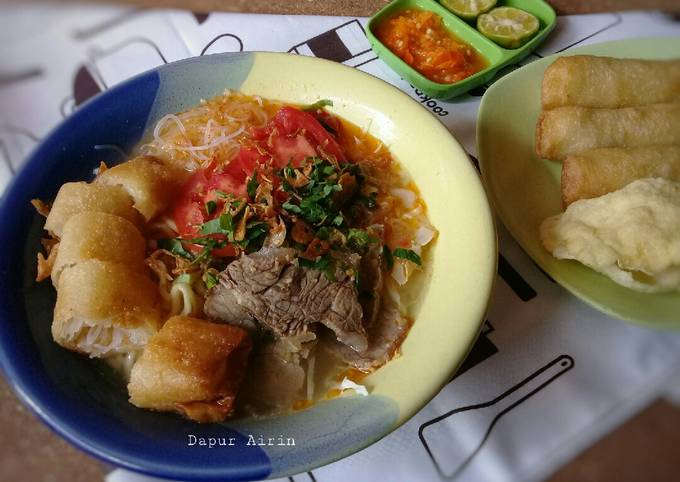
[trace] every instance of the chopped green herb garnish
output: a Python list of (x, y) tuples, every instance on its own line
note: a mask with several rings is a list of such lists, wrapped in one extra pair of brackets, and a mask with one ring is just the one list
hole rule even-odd
[(324, 274), (329, 281), (335, 281), (335, 268), (333, 258), (327, 253), (314, 260), (312, 260), (302, 257), (298, 257), (298, 262), (301, 267), (304, 267), (318, 270), (324, 273)]
[(291, 203), (287, 201), (282, 204), (283, 209), (284, 209), (295, 214), (301, 214), (302, 212), (301, 208), (298, 206)]
[(212, 250), (217, 247), (221, 247), (225, 244), (213, 238), (198, 238), (190, 240), (192, 243), (204, 245), (202, 249), (192, 262), (192, 264), (199, 264), (204, 261), (209, 261), (211, 257)]
[(216, 190), (214, 191), (217, 196), (223, 198), (228, 198), (233, 196), (233, 194), (224, 192), (225, 191), (218, 190)]
[(200, 229), (199, 232), (204, 235), (219, 234), (227, 236), (230, 241), (233, 241), (234, 231), (234, 225), (232, 216), (228, 213), (224, 213), (218, 217), (203, 224)]
[(397, 248), (392, 253), (393, 257), (405, 259), (410, 261), (420, 266), (422, 265), (422, 261), (419, 255), (412, 250), (408, 249), (401, 248)]
[(316, 260), (312, 260), (303, 257), (299, 257), (298, 262), (300, 266), (313, 269), (321, 269), (327, 265), (327, 260), (322, 257)]
[(292, 166), (292, 162), (290, 160), (287, 164), (283, 169), (283, 177), (286, 178), (294, 178), (295, 176), (295, 172)]
[(266, 222), (260, 221), (251, 221), (246, 226), (246, 233), (245, 237), (238, 245), (249, 253), (259, 250), (262, 247), (265, 237), (269, 230), (269, 226)]
[(383, 245), (383, 257), (385, 260), (388, 270), (392, 270), (394, 262), (392, 253), (387, 245)]
[(158, 240), (158, 244), (159, 248), (164, 249), (175, 255), (182, 257), (186, 259), (191, 260), (194, 258), (193, 254), (187, 251), (184, 247), (180, 239), (176, 238), (170, 239), (162, 239)]
[(205, 283), (207, 288), (210, 289), (217, 285), (218, 283), (218, 277), (213, 273), (209, 271), (204, 272), (203, 280)]
[(320, 228), (319, 229), (316, 233), (316, 237), (322, 240), (328, 240), (330, 236), (331, 228), (325, 226)]
[(196, 238), (192, 238), (185, 241), (199, 245), (204, 246), (208, 246), (220, 248), (225, 246), (226, 242), (221, 240), (218, 240), (212, 237), (200, 237)]
[(268, 229), (268, 225), (266, 222), (257, 220), (252, 220), (254, 221), (249, 221), (246, 226), (247, 231), (248, 230), (260, 227), (264, 227)]
[(215, 211), (217, 207), (217, 205), (215, 201), (211, 200), (207, 202), (206, 201), (205, 208), (208, 215), (208, 216), (212, 215)]
[(328, 106), (333, 106), (333, 102), (331, 100), (327, 99), (322, 99), (313, 103), (302, 107), (302, 110), (307, 111), (315, 111), (319, 109), (321, 109)]
[(204, 246), (204, 247), (201, 251), (192, 262), (192, 264), (199, 264), (204, 261), (210, 259), (210, 256), (212, 249), (210, 246)]
[(289, 193), (294, 191), (294, 190), (290, 183), (285, 179), (285, 178), (281, 180), (281, 186), (284, 191)]
[(340, 226), (342, 225), (344, 221), (344, 216), (343, 218), (342, 214), (338, 214), (340, 215), (335, 216), (331, 222), (334, 226)]
[(200, 234), (221, 234), (222, 230), (219, 217), (209, 221), (203, 224), (200, 229)]
[(247, 193), (251, 200), (254, 200), (256, 195), (257, 189), (259, 185), (259, 183), (257, 179), (257, 171), (254, 171), (252, 175), (249, 179), (247, 183)]
[(360, 251), (364, 249), (368, 244), (377, 242), (378, 240), (370, 235), (364, 230), (360, 229), (350, 228), (347, 235), (347, 242), (350, 248)]
[[(343, 171), (344, 167), (340, 168), (321, 158), (312, 158), (311, 172), (307, 176), (309, 180), (302, 186), (294, 188), (285, 182), (286, 178), (290, 179), (295, 177), (295, 170), (289, 165), (281, 170), (284, 180), (283, 187), (287, 192), (291, 192), (296, 195), (282, 205), (285, 210), (300, 217), (309, 223), (320, 227), (327, 223), (338, 226), (344, 221), (344, 217), (338, 217), (338, 210), (333, 204), (333, 194), (342, 191), (342, 187), (337, 181)], [(293, 199), (299, 199), (294, 205)]]

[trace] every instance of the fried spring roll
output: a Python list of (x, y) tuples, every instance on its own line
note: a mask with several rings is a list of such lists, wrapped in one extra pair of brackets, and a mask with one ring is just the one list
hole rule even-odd
[(541, 97), (543, 109), (550, 109), (567, 105), (602, 108), (618, 108), (680, 101), (680, 59), (666, 61), (656, 60), (621, 59), (581, 55), (560, 57), (551, 64), (545, 72), (543, 80)]
[(118, 186), (110, 186), (95, 184), (89, 184), (85, 182), (73, 182), (62, 185), (54, 201), (45, 223), (45, 229), (57, 237), (61, 237), (64, 226), (71, 216), (80, 212), (91, 211), (109, 213), (125, 218), (138, 226), (142, 225), (143, 219), (139, 212), (133, 207), (133, 200), (125, 190)]
[(563, 164), (561, 181), (562, 199), (564, 207), (580, 199), (595, 198), (607, 193), (617, 191), (636, 179), (652, 177), (659, 177), (674, 181), (680, 182), (680, 146), (654, 146), (628, 149), (620, 148), (605, 148), (588, 150), (576, 155), (567, 157)]
[(104, 357), (112, 354), (129, 352), (142, 349), (151, 337), (160, 327), (158, 288), (149, 278), (121, 264), (94, 260), (88, 260), (65, 269), (60, 276), (52, 328), (52, 334), (55, 341), (66, 348), (96, 357)]
[(167, 209), (174, 195), (181, 184), (184, 177), (179, 170), (165, 166), (159, 159), (151, 156), (140, 156), (108, 169), (101, 173), (97, 178), (96, 182), (100, 184), (121, 186), (133, 197), (135, 207), (148, 221)]
[(64, 226), (60, 243), (51, 275), (54, 286), (58, 288), (59, 277), (64, 269), (90, 259), (120, 263), (141, 274), (145, 273), (145, 241), (138, 229), (129, 221), (119, 216), (106, 213), (87, 211), (72, 216)]
[(571, 155), (578, 154), (589, 149), (608, 147), (623, 147), (627, 148), (660, 145), (680, 144), (680, 103), (666, 103), (639, 107), (632, 107), (617, 109), (595, 109), (580, 107), (561, 107), (542, 112), (537, 123), (536, 134), (536, 152), (540, 157), (560, 161)]
[(142, 355), (133, 367), (128, 388), (131, 403), (138, 407), (164, 411), (176, 411), (197, 422), (214, 422), (223, 420), (233, 412), (236, 394), (244, 376), (248, 357), (252, 346), (249, 336), (243, 329), (227, 324), (219, 324), (185, 316), (176, 316), (169, 319), (158, 333), (151, 338)]

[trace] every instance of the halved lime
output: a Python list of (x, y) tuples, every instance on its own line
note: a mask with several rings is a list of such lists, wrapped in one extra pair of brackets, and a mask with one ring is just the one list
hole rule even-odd
[(539, 28), (539, 21), (534, 15), (519, 9), (511, 7), (497, 7), (485, 14), (480, 15), (477, 21), (477, 29), (485, 36), (499, 45), (505, 48), (512, 49), (520, 47), (536, 34)]
[(440, 2), (443, 6), (462, 19), (470, 21), (475, 19), (479, 15), (488, 11), (496, 5), (496, 0), (440, 0)]

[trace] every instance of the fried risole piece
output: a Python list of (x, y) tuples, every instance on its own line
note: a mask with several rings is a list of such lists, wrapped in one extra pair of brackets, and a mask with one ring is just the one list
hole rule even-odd
[(603, 109), (569, 106), (543, 111), (538, 120), (536, 131), (536, 153), (543, 158), (562, 161), (568, 156), (578, 154), (589, 149), (609, 147), (621, 147), (625, 148), (680, 144), (680, 103), (666, 103), (646, 106), (615, 109)]
[(566, 207), (576, 200), (598, 197), (604, 194), (618, 190), (637, 179), (652, 177), (660, 177), (675, 181), (680, 181), (680, 146), (653, 146), (637, 148), (604, 148), (588, 150), (576, 155), (570, 156), (564, 161), (562, 170), (561, 185), (563, 206)]
[(541, 97), (543, 110), (570, 105), (575, 106), (605, 108), (618, 108), (680, 101), (680, 59), (666, 61), (656, 60), (622, 59), (582, 55), (560, 57), (547, 68), (543, 77)]

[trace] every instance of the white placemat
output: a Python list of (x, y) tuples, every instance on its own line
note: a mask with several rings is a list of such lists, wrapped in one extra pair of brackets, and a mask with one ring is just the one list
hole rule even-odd
[[(419, 481), (530, 481), (542, 479), (667, 389), (669, 383), (680, 380), (680, 334), (659, 332), (623, 323), (596, 312), (576, 299), (542, 273), (501, 227), (499, 277), (484, 331), (460, 373), (412, 420), (373, 446), (339, 462), (283, 480), (299, 482), (400, 480)], [(88, 98), (143, 70), (178, 59), (210, 53), (249, 50), (287, 51), (305, 55), (317, 55), (350, 65), (389, 81), (422, 103), (450, 129), (471, 155), (475, 155), (475, 121), (483, 88), (452, 102), (434, 101), (404, 81), (373, 55), (364, 33), (366, 18), (220, 14), (205, 15), (176, 11), (144, 11), (122, 8), (37, 6), (0, 8), (0, 191), (4, 187), (30, 150), (55, 125)], [(680, 36), (680, 23), (660, 13), (628, 13), (559, 17), (557, 28), (535, 54), (530, 55), (522, 64), (575, 46), (622, 38), (656, 35)], [(117, 469), (107, 477), (109, 482), (147, 481), (151, 479)]]

